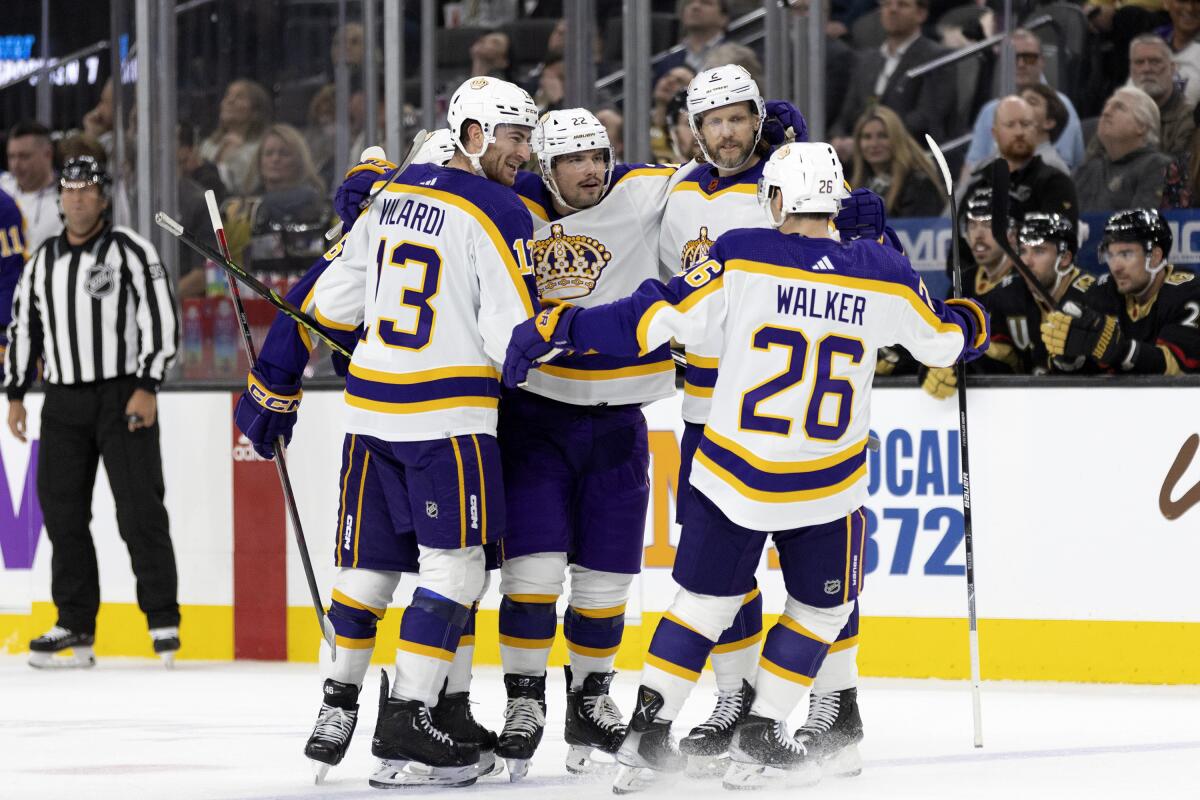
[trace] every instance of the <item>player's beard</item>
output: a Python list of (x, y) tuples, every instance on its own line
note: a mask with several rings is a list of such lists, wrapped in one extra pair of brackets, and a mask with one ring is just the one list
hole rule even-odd
[(729, 170), (741, 168), (746, 165), (754, 150), (755, 144), (753, 140), (743, 146), (738, 148), (735, 155), (731, 157), (722, 154), (722, 145), (731, 143), (727, 140), (723, 142), (718, 142), (716, 148), (708, 148), (711, 160), (717, 168)]
[(515, 174), (510, 173), (506, 166), (507, 156), (500, 152), (498, 148), (489, 147), (480, 158), (480, 165), (486, 178), (506, 186), (512, 186), (515, 179)]

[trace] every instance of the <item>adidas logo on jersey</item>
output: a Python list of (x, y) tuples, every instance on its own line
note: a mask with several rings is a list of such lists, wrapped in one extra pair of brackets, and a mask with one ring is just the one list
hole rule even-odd
[(548, 238), (534, 241), (529, 246), (539, 295), (560, 300), (566, 300), (586, 296), (594, 290), (602, 272), (612, 258), (612, 254), (599, 240), (583, 235), (566, 235), (561, 224), (553, 224)]
[(424, 186), (433, 186), (436, 184), (437, 178), (435, 177), (421, 182), (420, 181), (419, 185)]
[(823, 257), (811, 267), (812, 270), (817, 271), (832, 271), (836, 268), (834, 266), (827, 257)]

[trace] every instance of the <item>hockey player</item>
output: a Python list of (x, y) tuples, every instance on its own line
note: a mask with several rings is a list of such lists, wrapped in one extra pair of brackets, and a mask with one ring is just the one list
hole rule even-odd
[(1046, 316), (1041, 326), (1041, 336), (1051, 355), (1068, 359), (1085, 359), (1087, 363), (1120, 373), (1172, 375), (1200, 371), (1200, 283), (1193, 272), (1170, 264), (1168, 260), (1174, 240), (1168, 224), (1155, 209), (1134, 209), (1115, 213), (1107, 222), (1099, 251), (1111, 274), (1100, 277), (1092, 291)]
[[(510, 83), (482, 76), (467, 81), (452, 95), (447, 118), (458, 149), (446, 167), (413, 165), (390, 183), (343, 241), (343, 248), (314, 286), (313, 314), (323, 325), (349, 331), (364, 326), (350, 363), (345, 393), (347, 429), (342, 509), (349, 509), (350, 485), (359, 485), (354, 516), (347, 514), (342, 536), (357, 539), (360, 568), (370, 553), (394, 554), (397, 540), (415, 539), (418, 549), (418, 585), (402, 620), (394, 687), (383, 691), (372, 751), (382, 761), (371, 779), (372, 786), (467, 785), (478, 777), (479, 745), (451, 739), (430, 717), (471, 609), (483, 588), (486, 574), (483, 545), (497, 541), (504, 531), (504, 492), (496, 434), (500, 363), (511, 327), (539, 308), (531, 273), (515, 256), (532, 232), (529, 214), (510, 188), (521, 165), (530, 157), (529, 138), (538, 114), (529, 94)], [(378, 515), (391, 525), (363, 526), (363, 516)]]
[(933, 301), (906, 258), (872, 241), (837, 242), (829, 227), (845, 193), (841, 165), (830, 144), (788, 144), (774, 153), (763, 171), (759, 200), (776, 230), (744, 229), (723, 234), (700, 265), (664, 284), (647, 280), (631, 298), (589, 310), (564, 304), (547, 310), (515, 329), (503, 375), (507, 386), (523, 381), (531, 364), (554, 349), (619, 354), (647, 353), (669, 340), (714, 342), (723, 364), (712, 393), (712, 406), (695, 459), (673, 575), (681, 588), (652, 638), (629, 732), (617, 756), (622, 768), (613, 786), (617, 793), (637, 791), (684, 767), (669, 730), (717, 641), (742, 606), (769, 535), (778, 549), (788, 598), (779, 622), (767, 636), (754, 687), (743, 687), (749, 711), (736, 728), (725, 786), (750, 789), (782, 776), (811, 778), (817, 764), (784, 728), (787, 716), (804, 698), (835, 637), (848, 621), (861, 583), (870, 389), (877, 346), (898, 341), (922, 361), (943, 365), (978, 356), (988, 343), (987, 315), (974, 300)]
[(26, 230), (23, 217), (14, 199), (0, 189), (0, 358), (7, 346), (7, 329), (11, 319), (12, 298), (27, 255), (25, 244)]
[[(323, 682), (323, 701), (313, 730), (305, 746), (305, 754), (313, 761), (318, 783), (323, 780), (329, 768), (342, 762), (357, 722), (359, 696), (374, 650), (376, 626), (390, 602), (403, 572), (417, 572), (416, 543), (408, 539), (392, 565), (395, 569), (380, 569), (363, 582), (364, 594), (348, 594), (345, 587), (331, 600), (329, 613), (335, 629), (339, 651), (335, 660), (323, 641), (319, 658)], [(302, 379), (314, 342), (307, 330), (282, 314), (276, 317), (259, 353), (258, 364), (235, 410), (235, 422), (262, 458), (274, 458), (276, 439), (282, 435), (288, 444), (297, 418)], [(431, 712), (435, 725), (455, 738), (480, 744), (480, 776), (494, 770), (495, 735), (474, 721), (469, 702), (477, 602), (472, 608), (449, 671), (445, 692)], [(347, 232), (353, 227), (361, 200), (370, 193), (373, 184), (395, 168), (390, 162), (370, 160), (357, 165), (348, 172), (335, 203)], [(337, 247), (319, 259), (288, 293), (289, 301), (311, 313), (313, 285), (339, 251)], [(447, 128), (432, 133), (412, 163), (444, 164), (455, 152), (454, 137)], [(360, 569), (353, 557), (353, 539), (343, 548), (341, 535), (346, 508), (339, 511), (334, 559), (340, 570)], [(351, 351), (358, 340), (357, 334), (326, 328), (322, 331)], [(296, 402), (279, 405), (268, 401), (271, 396), (295, 396)], [(333, 355), (336, 371), (344, 377), (347, 365), (340, 355)], [(357, 580), (347, 575), (346, 583)]]
[[(993, 346), (981, 363), (1002, 362), (1015, 372), (1025, 374), (1092, 371), (1082, 358), (1053, 357), (1044, 344), (1040, 329), (1043, 319), (1052, 311), (1036, 298), (1027, 282), (1015, 272), (1010, 272), (986, 298), (986, 305), (993, 318)], [(1096, 277), (1081, 271), (1073, 261), (1078, 248), (1078, 236), (1072, 220), (1062, 215), (1030, 212), (1017, 227), (1017, 238), (1021, 257), (1041, 286), (1054, 299), (1056, 309), (1066, 303), (1080, 303), (1095, 287)]]
[[(687, 112), (695, 138), (706, 162), (691, 168), (669, 197), (660, 235), (659, 255), (662, 280), (705, 261), (715, 238), (734, 228), (766, 226), (755, 194), (771, 144), (765, 141), (764, 101), (756, 83), (742, 66), (731, 65), (700, 72), (688, 87)], [(754, 674), (762, 633), (761, 598), (756, 587), (747, 593), (744, 606), (713, 649), (712, 660), (719, 695), (712, 714), (681, 741), (681, 750), (690, 757), (689, 773), (724, 770), (719, 758), (727, 751), (735, 722), (748, 708), (741, 686)], [(863, 734), (856, 700), (858, 615), (856, 610), (837, 640), (813, 693), (808, 722), (799, 733), (830, 759), (830, 770), (841, 774), (856, 774), (862, 769), (855, 746)], [(684, 428), (677, 491), (676, 519), (684, 519), (689, 471), (708, 414), (717, 374), (716, 342), (689, 342), (683, 401)], [(864, 233), (874, 239), (884, 232), (881, 200), (872, 215), (871, 193), (859, 189), (837, 223), (844, 238)], [(807, 140), (807, 130), (801, 117), (792, 122), (798, 142)]]
[[(569, 572), (571, 589), (563, 625), (569, 654), (566, 729), (568, 771), (585, 774), (599, 766), (590, 758), (593, 748), (614, 754), (626, 731), (619, 711), (608, 692), (632, 579), (641, 569), (644, 528), (648, 499), (649, 436), (640, 405), (675, 393), (675, 370), (669, 348), (664, 345), (641, 357), (567, 356), (532, 374), (524, 389), (506, 392), (502, 401), (499, 439), (506, 477), (508, 530), (502, 543), (500, 645), (508, 701), (496, 754), (506, 759), (513, 781), (523, 777), (544, 732), (546, 668), (557, 625), (556, 605)], [(532, 139), (541, 174), (522, 172), (515, 187), (533, 214), (535, 233), (521, 252), (533, 272), (542, 302), (571, 301), (587, 308), (630, 295), (642, 281), (657, 275), (657, 242), (661, 214), (677, 168), (652, 165), (616, 165), (606, 129), (590, 111), (580, 108), (550, 111), (539, 122)]]

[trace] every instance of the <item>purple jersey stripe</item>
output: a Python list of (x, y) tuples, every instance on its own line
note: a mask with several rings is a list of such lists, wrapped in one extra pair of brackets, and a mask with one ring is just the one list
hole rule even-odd
[(768, 472), (755, 467), (738, 455), (718, 445), (706, 435), (701, 439), (699, 450), (750, 488), (761, 491), (780, 493), (823, 489), (843, 482), (866, 463), (866, 447), (833, 466), (808, 472)]

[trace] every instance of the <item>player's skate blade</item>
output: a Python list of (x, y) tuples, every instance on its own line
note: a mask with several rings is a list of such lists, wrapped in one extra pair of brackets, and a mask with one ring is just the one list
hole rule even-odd
[(531, 759), (509, 758), (505, 758), (504, 763), (508, 770), (510, 782), (517, 782), (524, 779), (528, 773)]
[(383, 789), (414, 786), (447, 787), (453, 788), (469, 786), (475, 783), (479, 776), (477, 763), (463, 766), (435, 767), (414, 761), (381, 759), (368, 781), (370, 786)]
[(770, 787), (779, 788), (800, 788), (817, 784), (822, 777), (821, 768), (814, 763), (807, 764), (797, 769), (791, 770), (759, 764), (742, 763), (737, 761), (730, 761), (729, 766), (722, 780), (723, 787), (728, 790), (756, 790)]
[(675, 772), (666, 772), (646, 767), (624, 765), (620, 764), (612, 785), (613, 794), (623, 795), (642, 792), (652, 788), (658, 789), (672, 786), (678, 779), (681, 773)]
[(73, 669), (94, 667), (96, 663), (93, 648), (86, 646), (77, 646), (72, 649), (72, 655), (63, 655), (61, 650), (57, 653), (43, 652), (31, 652), (28, 661), (31, 667), (39, 669)]
[(726, 772), (730, 763), (730, 757), (726, 754), (717, 756), (698, 756), (692, 755), (688, 756), (685, 771), (686, 776), (693, 779), (720, 779)]
[(322, 785), (332, 765), (324, 763), (318, 761), (310, 760), (310, 763), (313, 769), (314, 775), (314, 785)]
[(850, 744), (820, 762), (823, 774), (832, 777), (855, 777), (861, 774), (863, 770), (863, 761), (856, 745)]
[(174, 669), (176, 655), (181, 646), (178, 627), (172, 625), (171, 627), (153, 628), (149, 630), (153, 648), (155, 652), (160, 658), (167, 669)]
[(504, 772), (505, 766), (504, 761), (496, 758), (494, 751), (481, 751), (477, 769), (478, 777), (498, 776)]
[(592, 747), (576, 745), (569, 745), (565, 763), (565, 767), (569, 773), (579, 776), (600, 776), (612, 774), (619, 766), (612, 756)]

